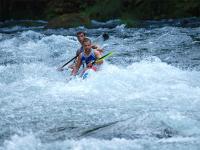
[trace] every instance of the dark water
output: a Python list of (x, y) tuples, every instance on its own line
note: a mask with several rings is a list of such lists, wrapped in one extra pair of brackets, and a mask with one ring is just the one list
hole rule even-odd
[[(200, 104), (200, 30), (199, 21), (196, 17), (185, 20), (178, 20), (148, 21), (142, 23), (140, 27), (136, 28), (128, 28), (124, 25), (118, 24), (117, 20), (104, 23), (94, 22), (95, 28), (89, 29), (82, 27), (66, 29), (44, 29), (45, 21), (36, 21), (36, 25), (32, 26), (23, 23), (24, 21), (17, 22), (9, 21), (1, 24), (0, 35), (0, 150), (30, 150), (47, 149), (45, 150), (66, 149), (151, 149), (178, 149), (182, 150), (187, 149), (198, 150), (200, 146), (200, 114), (199, 110)], [(105, 53), (114, 52), (113, 56), (108, 58), (103, 66), (101, 71), (91, 76), (86, 80), (82, 80), (78, 77), (70, 81), (65, 80), (70, 78), (70, 71), (59, 72), (55, 69), (64, 63), (75, 55), (76, 49), (80, 46), (75, 36), (76, 32), (82, 30), (86, 31), (89, 37), (96, 43), (104, 47)], [(110, 37), (107, 41), (103, 41), (102, 36), (103, 33), (108, 33)]]

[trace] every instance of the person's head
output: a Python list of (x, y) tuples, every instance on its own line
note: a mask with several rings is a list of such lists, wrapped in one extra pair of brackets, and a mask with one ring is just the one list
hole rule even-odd
[(83, 46), (86, 51), (90, 51), (92, 47), (91, 40), (88, 38), (84, 38), (83, 42)]
[(79, 31), (78, 33), (77, 31), (77, 36), (78, 40), (82, 45), (83, 43), (83, 41), (86, 35), (86, 33), (81, 31)]
[(103, 36), (103, 40), (105, 41), (109, 39), (109, 35), (106, 33), (105, 33), (101, 36)]

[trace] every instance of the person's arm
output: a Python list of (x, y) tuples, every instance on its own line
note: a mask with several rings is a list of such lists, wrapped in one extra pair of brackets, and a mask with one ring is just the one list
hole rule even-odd
[[(76, 51), (76, 56), (78, 56), (81, 54), (81, 48)], [(78, 57), (77, 58), (77, 59), (74, 60), (74, 62), (75, 64), (78, 59)]]
[(82, 50), (78, 49), (77, 48), (76, 55), (78, 55), (82, 52), (80, 51)]
[[(102, 57), (100, 52), (97, 50), (95, 52), (94, 50), (95, 57), (96, 55), (97, 60)], [(99, 61), (95, 63), (98, 64), (98, 65), (103, 63), (103, 60)]]
[(105, 51), (97, 45), (92, 45), (92, 48), (100, 52), (101, 53), (103, 53)]
[[(101, 58), (101, 53), (99, 51), (95, 50), (94, 53), (97, 61), (99, 58)], [(103, 60), (96, 62), (94, 63), (98, 65), (99, 65), (103, 63)], [(95, 64), (92, 64), (95, 62), (89, 62), (91, 63), (87, 64), (87, 67), (93, 67), (91, 66)]]
[(76, 76), (77, 73), (81, 65), (81, 55), (80, 53), (75, 64), (75, 66), (72, 72), (72, 75)]
[(75, 62), (74, 62), (68, 66), (68, 68), (73, 69), (75, 66)]

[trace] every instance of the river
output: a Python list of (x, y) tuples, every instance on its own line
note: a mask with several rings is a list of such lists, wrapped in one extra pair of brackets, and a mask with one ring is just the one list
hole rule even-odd
[[(111, 28), (101, 24), (97, 27), (89, 29), (82, 27), (66, 29), (48, 29), (44, 28), (45, 21), (37, 21), (43, 25), (32, 27), (19, 25), (5, 26), (1, 26), (0, 33), (0, 150), (64, 150), (68, 149), (77, 150), (100, 150), (121, 149), (148, 150), (155, 150), (160, 149), (165, 150), (198, 150), (200, 146), (200, 36), (200, 25), (179, 26), (177, 20), (165, 22), (161, 21), (151, 22), (144, 26), (136, 28), (128, 28), (122, 24), (117, 25)], [(80, 46), (75, 35), (80, 30), (85, 31), (94, 42), (104, 47), (105, 51), (104, 53), (113, 52), (112, 56), (106, 59), (104, 64), (99, 72), (94, 74), (85, 80), (80, 79), (79, 77), (69, 80), (70, 76), (70, 71), (66, 70), (59, 72), (55, 69), (60, 66), (75, 56), (75, 52)], [(109, 39), (105, 41), (102, 40), (102, 33), (108, 33)]]

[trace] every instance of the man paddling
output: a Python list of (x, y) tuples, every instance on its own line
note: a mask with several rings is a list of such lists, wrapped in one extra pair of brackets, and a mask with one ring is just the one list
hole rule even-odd
[[(77, 73), (81, 65), (84, 65), (85, 67), (85, 69), (92, 68), (94, 70), (96, 70), (96, 68), (97, 67), (93, 66), (93, 62), (100, 58), (101, 58), (101, 53), (97, 50), (92, 48), (92, 44), (90, 39), (89, 38), (85, 38), (83, 41), (83, 50), (84, 48), (83, 52), (80, 53), (75, 64), (75, 67), (73, 68), (72, 75), (77, 75)], [(99, 61), (95, 64), (99, 65), (103, 63), (103, 60)]]
[[(83, 53), (83, 41), (86, 37), (86, 33), (82, 31), (78, 31), (76, 35), (78, 40), (81, 45), (81, 46), (76, 52), (76, 56), (78, 56), (82, 51)], [(92, 48), (97, 50), (101, 53), (103, 53), (103, 49), (100, 48), (96, 45), (92, 45)], [(74, 69), (75, 65), (76, 57), (75, 57), (74, 61), (75, 59), (74, 63), (73, 63), (67, 67), (73, 69)], [(109, 37), (108, 34), (105, 34), (104, 32), (103, 37), (106, 41)], [(65, 69), (63, 69), (65, 65), (65, 63), (63, 66), (58, 68), (57, 70), (59, 71), (63, 71)]]
[[(77, 38), (79, 42), (81, 45), (81, 47), (76, 51), (76, 55), (79, 55), (82, 51), (83, 53), (83, 42), (86, 37), (86, 33), (81, 31), (80, 31), (78, 32), (77, 33)], [(103, 49), (102, 49), (98, 46), (94, 44), (92, 44), (92, 49), (95, 49), (100, 52), (103, 53)], [(103, 37), (106, 41), (109, 37), (108, 34), (105, 34), (104, 32)]]

